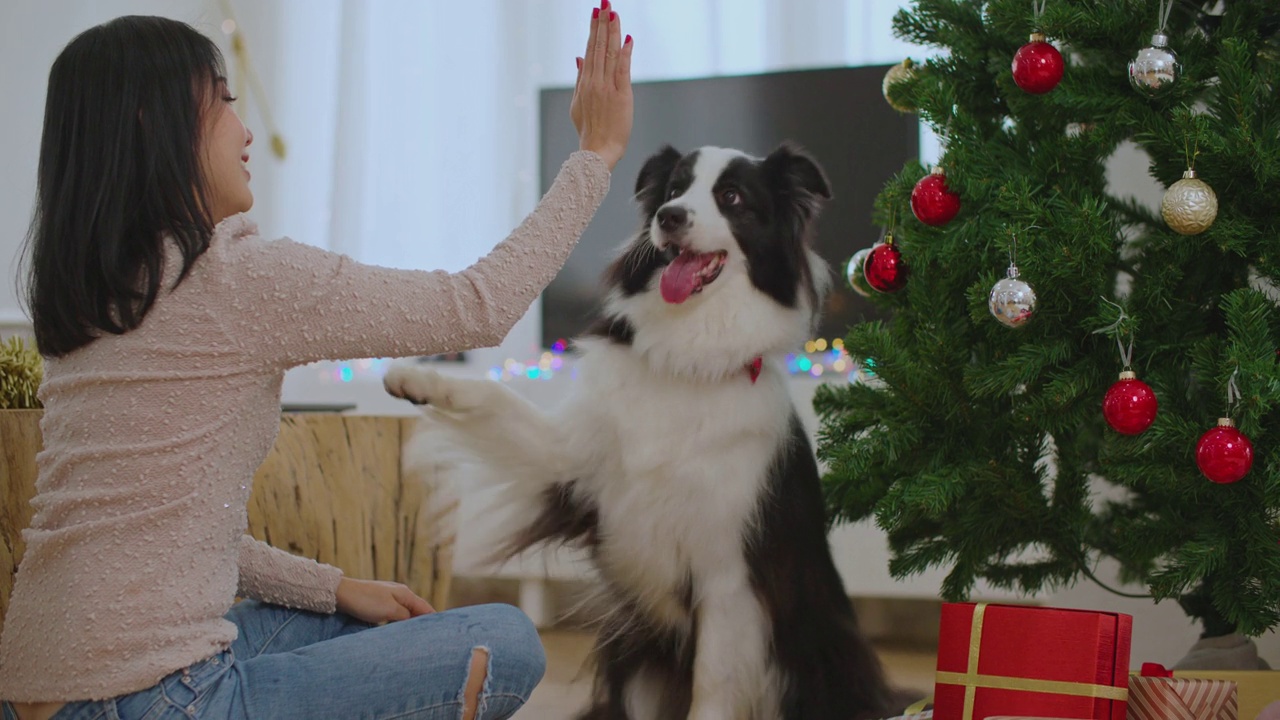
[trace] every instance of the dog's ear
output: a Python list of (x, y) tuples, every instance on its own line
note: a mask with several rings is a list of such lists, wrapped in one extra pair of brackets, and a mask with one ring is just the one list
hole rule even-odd
[(763, 163), (768, 175), (779, 189), (785, 193), (799, 206), (812, 215), (824, 201), (830, 200), (833, 196), (827, 176), (816, 160), (807, 152), (792, 142), (784, 142), (767, 157)]
[(638, 175), (635, 188), (635, 197), (640, 204), (646, 218), (652, 216), (662, 204), (665, 194), (665, 189), (675, 167), (683, 155), (670, 145), (664, 145), (661, 149), (646, 160)]

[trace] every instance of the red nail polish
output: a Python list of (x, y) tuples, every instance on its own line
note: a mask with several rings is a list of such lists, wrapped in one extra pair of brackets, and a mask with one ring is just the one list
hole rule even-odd
[(630, 44), (632, 41), (632, 36), (628, 34), (625, 39), (624, 44)]
[(575, 58), (576, 65), (579, 70), (581, 70), (582, 66), (582, 59), (580, 58)]
[(616, 12), (610, 11), (609, 18), (610, 22), (615, 21), (617, 17)]
[(593, 9), (593, 19), (598, 19), (600, 11), (599, 7), (595, 9)]
[(602, 10), (606, 10), (610, 8), (609, 0), (602, 0), (601, 8)]

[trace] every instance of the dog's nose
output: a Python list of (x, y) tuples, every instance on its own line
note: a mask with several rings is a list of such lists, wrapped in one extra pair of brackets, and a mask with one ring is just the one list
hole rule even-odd
[(660, 209), (657, 215), (658, 224), (661, 229), (666, 232), (672, 232), (681, 228), (687, 224), (688, 218), (688, 212), (684, 207), (676, 206), (670, 206)]

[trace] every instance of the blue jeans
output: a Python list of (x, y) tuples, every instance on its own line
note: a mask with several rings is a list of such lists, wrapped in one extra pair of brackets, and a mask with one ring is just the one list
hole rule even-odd
[[(515, 607), (494, 604), (462, 607), (374, 627), (341, 614), (322, 615), (246, 600), (235, 605), (226, 617), (239, 627), (239, 635), (229, 649), (168, 676), (154, 687), (108, 700), (67, 703), (53, 720), (164, 720), (217, 718), (221, 720), (279, 720), (331, 718), (346, 720), (455, 720), (463, 715), (463, 694), (474, 649), (488, 650), (488, 669), (476, 715), (477, 720), (508, 718), (522, 706), (545, 672), (545, 652), (532, 622)], [(3, 719), (17, 719), (9, 704), (4, 704)]]

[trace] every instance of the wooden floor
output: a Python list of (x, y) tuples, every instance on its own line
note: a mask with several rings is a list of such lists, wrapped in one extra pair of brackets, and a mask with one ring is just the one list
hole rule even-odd
[[(591, 637), (584, 633), (562, 630), (551, 630), (542, 634), (548, 658), (548, 667), (543, 681), (524, 708), (515, 714), (515, 720), (569, 720), (584, 707), (590, 690), (589, 669), (583, 666), (590, 647)], [(918, 691), (922, 698), (931, 692), (936, 658), (928, 651), (879, 647), (878, 651), (886, 666), (890, 681), (897, 687)]]

